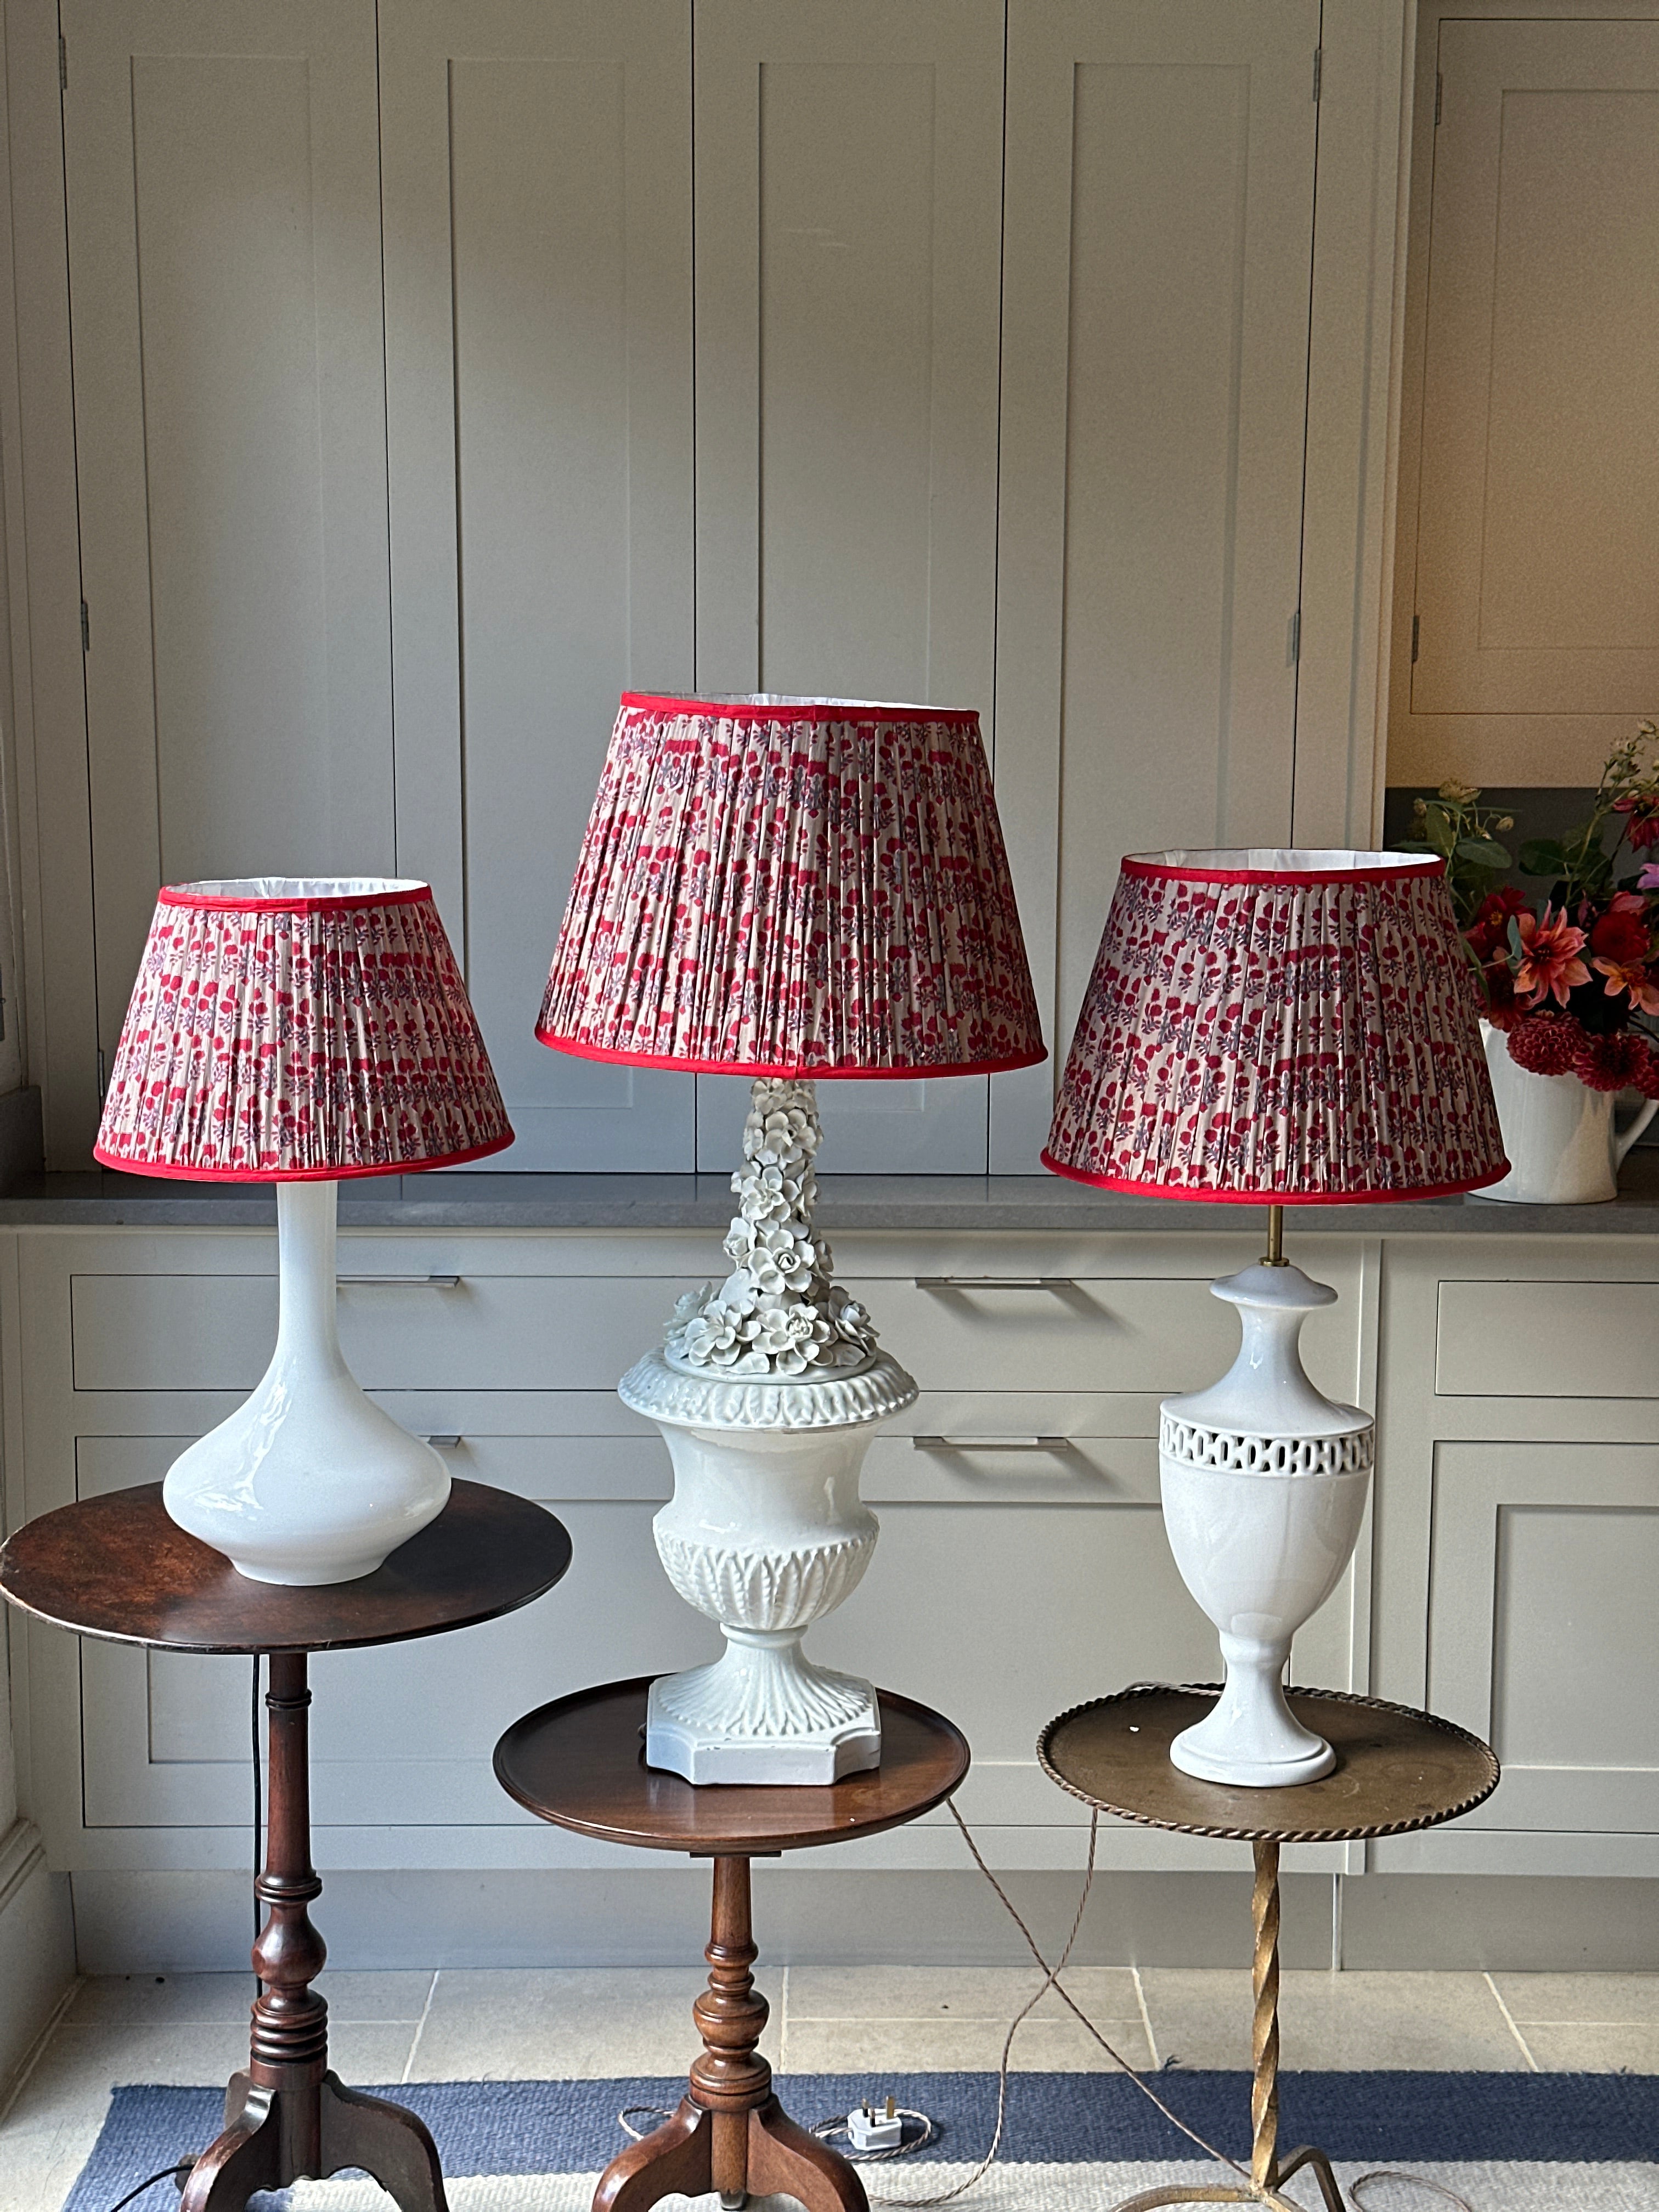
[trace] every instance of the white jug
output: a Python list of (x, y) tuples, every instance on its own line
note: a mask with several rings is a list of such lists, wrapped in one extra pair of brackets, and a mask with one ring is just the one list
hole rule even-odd
[(1659, 1101), (1647, 1100), (1622, 1132), (1615, 1126), (1615, 1093), (1591, 1089), (1573, 1074), (1545, 1076), (1523, 1069), (1510, 1056), (1507, 1034), (1483, 1022), (1482, 1033), (1510, 1173), (1499, 1182), (1475, 1194), (1483, 1198), (1522, 1203), (1578, 1204), (1609, 1201), (1617, 1195), (1617, 1172), (1629, 1150), (1659, 1109)]

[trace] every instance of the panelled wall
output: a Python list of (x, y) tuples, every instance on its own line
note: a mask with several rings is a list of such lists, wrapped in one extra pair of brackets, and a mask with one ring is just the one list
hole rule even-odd
[[(1050, 1038), (1064, 1048), (1121, 851), (1152, 845), (1369, 836), (1375, 669), (1355, 639), (1375, 618), (1362, 494), (1382, 459), (1395, 179), (1389, 131), (1355, 125), (1400, 100), (1400, 0), (1368, 0), (1323, 31), (1317, 0), (64, 0), (57, 224), (39, 112), (49, 9), (7, 0), (11, 100), (31, 101), (19, 291), (33, 332), (20, 413), (34, 489), (26, 575), (31, 605), (85, 605), (79, 729), (60, 653), (32, 708), (40, 939), (39, 1060), (55, 1165), (83, 1158), (156, 884), (204, 873), (395, 870), (434, 882), (520, 1133), (508, 1168), (683, 1170), (729, 1160), (743, 1097), (735, 1085), (589, 1066), (544, 1052), (530, 1029), (619, 688), (777, 689), (976, 706), (982, 715)], [(825, 1113), (842, 1169), (1029, 1171), (1047, 1123), (1052, 1070), (955, 1083), (835, 1086)], [(1346, 538), (1349, 586), (1303, 608), (1304, 546)], [(1358, 276), (1383, 303), (1373, 325), (1331, 311)]]

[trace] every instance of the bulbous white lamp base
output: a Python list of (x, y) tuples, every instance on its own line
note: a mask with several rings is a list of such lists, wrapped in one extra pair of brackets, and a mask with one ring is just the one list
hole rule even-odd
[(276, 1348), (266, 1374), (246, 1403), (174, 1461), (162, 1486), (166, 1509), (176, 1524), (228, 1556), (238, 1572), (257, 1582), (317, 1586), (354, 1580), (375, 1571), (387, 1555), (434, 1519), (447, 1502), (451, 1481), (442, 1459), (430, 1445), (410, 1434), (365, 1396), (338, 1348), (336, 1312), (336, 1182), (315, 1180), (277, 1184), (280, 1322)]
[(1330, 1746), (1296, 1721), (1285, 1700), (1283, 1680), (1293, 1636), (1333, 1592), (1352, 1555), (1364, 1510), (1373, 1457), (1373, 1422), (1362, 1410), (1326, 1401), (1303, 1370), (1297, 1340), (1307, 1311), (1334, 1303), (1336, 1293), (1291, 1265), (1261, 1263), (1212, 1285), (1212, 1294), (1238, 1307), (1243, 1339), (1234, 1367), (1211, 1389), (1164, 1401), (1160, 1425), (1160, 1480), (1166, 1531), (1183, 1581), (1219, 1632), (1227, 1678), (1212, 1712), (1170, 1745), (1172, 1762), (1197, 1778), (1239, 1787), (1276, 1788), (1318, 1778), (1335, 1765)]
[(815, 1666), (799, 1649), (805, 1629), (843, 1602), (860, 1582), (876, 1549), (879, 1523), (859, 1497), (860, 1469), (878, 1424), (914, 1401), (917, 1386), (889, 1356), (878, 1352), (855, 1374), (743, 1382), (686, 1371), (654, 1351), (635, 1364), (618, 1386), (624, 1402), (659, 1425), (674, 1465), (675, 1494), (653, 1523), (659, 1557), (678, 1595), (720, 1626), (727, 1647), (719, 1662), (655, 1681), (647, 1702), (646, 1761), (694, 1783), (822, 1786), (880, 1763), (879, 1712), (869, 1682)]

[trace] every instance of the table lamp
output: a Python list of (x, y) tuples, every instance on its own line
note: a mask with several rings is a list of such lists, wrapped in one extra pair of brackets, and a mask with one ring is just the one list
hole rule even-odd
[(814, 1666), (799, 1650), (805, 1629), (848, 1596), (873, 1556), (878, 1524), (859, 1498), (859, 1471), (876, 1424), (914, 1402), (915, 1383), (878, 1344), (870, 1316), (834, 1281), (831, 1253), (815, 1227), (818, 1079), (983, 1073), (1038, 1062), (1044, 1049), (976, 714), (937, 708), (761, 696), (708, 701), (624, 694), (557, 943), (537, 1035), (561, 1051), (635, 1065), (752, 1077), (725, 1279), (681, 1299), (665, 1338), (624, 1376), (619, 1395), (662, 1429), (675, 1468), (675, 1495), (653, 1524), (659, 1558), (679, 1595), (721, 1626), (727, 1649), (716, 1663), (656, 1681), (648, 1699), (647, 1759), (695, 1783), (824, 1784), (880, 1761), (880, 1719), (869, 1683)]
[(103, 1164), (149, 1176), (277, 1185), (279, 1328), (271, 1364), (247, 1401), (171, 1465), (162, 1492), (169, 1516), (254, 1581), (328, 1584), (364, 1577), (443, 1510), (450, 1484), (441, 1457), (368, 1401), (351, 1375), (339, 1347), (336, 1316), (336, 1200), (338, 1179), (456, 1165), (506, 1147), (513, 1136), (462, 979), (427, 884), (387, 880), (256, 878), (195, 883), (161, 890), (114, 1060), (94, 1155)]
[(1373, 1456), (1372, 1417), (1323, 1398), (1304, 1372), (1297, 1345), (1304, 1316), (1337, 1296), (1283, 1258), (1283, 1207), (1301, 1204), (1375, 1203), (1463, 1193), (1495, 1182), (1507, 1170), (1478, 1028), (1479, 1004), (1438, 858), (1389, 853), (1254, 849), (1148, 854), (1126, 858), (1071, 1048), (1043, 1162), (1054, 1171), (1112, 1191), (1268, 1206), (1265, 1259), (1210, 1287), (1239, 1310), (1243, 1340), (1237, 1360), (1220, 1382), (1160, 1407), (1160, 1480), (1166, 1531), (1182, 1579), (1220, 1632), (1227, 1680), (1211, 1712), (1173, 1741), (1170, 1758), (1192, 1776), (1243, 1787), (1279, 1787), (1319, 1778), (1335, 1763), (1328, 1744), (1292, 1718), (1282, 1685), (1293, 1635), (1333, 1591), (1351, 1557), (1364, 1510)]

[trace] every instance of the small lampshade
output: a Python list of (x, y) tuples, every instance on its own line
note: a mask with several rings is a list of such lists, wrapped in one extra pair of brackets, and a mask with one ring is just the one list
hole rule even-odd
[(94, 1155), (104, 1164), (151, 1175), (234, 1181), (324, 1180), (459, 1164), (506, 1147), (513, 1135), (462, 979), (428, 886), (417, 882), (260, 878), (190, 884), (161, 890), (116, 1054)]
[(624, 694), (560, 933), (537, 1033), (545, 1044), (592, 1058), (733, 1074), (807, 1078), (982, 1073), (1030, 1065), (1046, 1056), (976, 714), (933, 708), (761, 697), (711, 702)]
[(1054, 1171), (1105, 1188), (1170, 1197), (1284, 1203), (1401, 1200), (1466, 1192), (1498, 1181), (1507, 1169), (1478, 1027), (1477, 1000), (1439, 860), (1402, 854), (1267, 849), (1140, 854), (1126, 858), (1073, 1042), (1043, 1160)]

